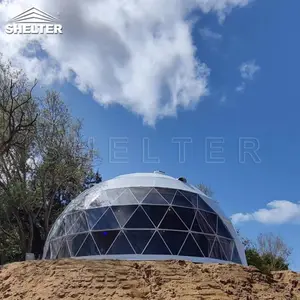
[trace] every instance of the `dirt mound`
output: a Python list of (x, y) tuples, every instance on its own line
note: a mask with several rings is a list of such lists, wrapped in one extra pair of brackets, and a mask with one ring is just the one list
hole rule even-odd
[(27, 299), (33, 300), (52, 299), (93, 300), (91, 299), (115, 300), (126, 299), (173, 300), (178, 299), (183, 300), (200, 299), (236, 299), (240, 300), (265, 299), (300, 299), (300, 276), (293, 272), (277, 272), (270, 276), (263, 275), (257, 269), (238, 265), (204, 264), (195, 264), (183, 261), (147, 262), (119, 261), (89, 261), (68, 259), (70, 260), (46, 261), (36, 261), (10, 264), (0, 270), (0, 299), (12, 300)]

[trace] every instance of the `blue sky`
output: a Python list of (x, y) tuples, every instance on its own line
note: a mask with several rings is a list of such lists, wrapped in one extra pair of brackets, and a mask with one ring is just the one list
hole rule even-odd
[[(221, 25), (218, 18), (219, 11), (212, 11), (206, 14), (200, 11), (194, 11), (192, 15), (194, 22), (191, 32), (192, 43), (196, 48), (194, 59), (206, 64), (210, 71), (207, 81), (208, 94), (204, 95), (203, 88), (199, 93), (201, 101), (195, 100), (188, 110), (176, 105), (175, 112), (156, 118), (152, 124), (147, 124), (148, 110), (152, 109), (149, 88), (144, 90), (145, 99), (140, 96), (139, 101), (144, 103), (145, 107), (140, 108), (133, 96), (131, 102), (122, 102), (126, 109), (115, 101), (107, 101), (113, 104), (104, 107), (99, 99), (99, 94), (103, 90), (95, 88), (95, 83), (91, 83), (90, 87), (98, 96), (98, 101), (94, 100), (91, 93), (79, 91), (85, 88), (71, 82), (51, 83), (53, 87), (61, 91), (63, 98), (75, 116), (83, 120), (85, 137), (93, 138), (102, 158), (102, 162), (97, 161), (95, 167), (99, 169), (105, 180), (121, 174), (162, 170), (174, 177), (185, 176), (193, 185), (202, 182), (211, 186), (222, 208), (228, 216), (243, 212), (242, 219), (236, 225), (244, 236), (254, 239), (259, 233), (272, 232), (281, 235), (293, 251), (291, 266), (294, 270), (300, 270), (300, 260), (297, 253), (300, 248), (300, 239), (298, 235), (300, 215), (299, 200), (297, 188), (300, 176), (300, 161), (299, 110), (298, 73), (300, 45), (296, 30), (300, 25), (298, 14), (300, 7), (299, 1), (269, 0), (249, 1), (247, 6), (233, 10)], [(244, 164), (239, 161), (239, 138), (254, 138), (259, 145), (258, 154), (260, 162), (255, 162), (248, 156)], [(209, 163), (205, 155), (207, 148), (206, 138), (223, 138), (223, 154), (211, 154), (223, 157), (225, 161), (221, 163)], [(123, 156), (128, 160), (124, 163), (110, 162), (110, 155), (112, 150), (109, 145), (112, 138), (120, 138), (118, 146), (122, 146), (127, 149)], [(180, 163), (178, 144), (172, 142), (172, 138), (187, 138), (192, 142), (186, 145), (185, 161)], [(149, 156), (158, 158), (160, 162), (143, 162), (143, 141), (145, 137), (149, 143), (144, 151), (149, 150)], [(161, 93), (160, 106), (156, 110), (156, 116), (169, 96), (167, 91)], [(275, 200), (286, 200), (271, 208), (266, 205)], [(99, 85), (109, 94), (115, 95), (102, 83), (99, 77)], [(183, 60), (188, 69), (191, 60)], [(255, 215), (259, 209), (268, 209)], [(87, 75), (92, 77), (98, 74), (94, 72)], [(86, 74), (77, 72), (83, 79)], [(135, 95), (143, 95), (143, 90)], [(242, 85), (243, 91), (237, 91)], [(112, 76), (108, 71), (107, 77)], [(143, 73), (136, 73), (142, 77)]]

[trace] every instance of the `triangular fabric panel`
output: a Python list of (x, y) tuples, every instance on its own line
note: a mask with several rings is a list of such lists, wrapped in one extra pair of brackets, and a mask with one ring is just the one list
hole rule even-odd
[(80, 234), (72, 236), (74, 237), (69, 237), (67, 242), (68, 242), (70, 252), (72, 258), (73, 257), (74, 257), (78, 251), (81, 247), (88, 234), (84, 233), (86, 234)]
[(153, 188), (147, 187), (131, 187), (130, 189), (133, 194), (138, 202), (142, 202), (147, 195), (150, 191)]
[(205, 234), (197, 234), (193, 233), (193, 236), (200, 249), (202, 250), (203, 254), (205, 257), (209, 257), (209, 256), (213, 242), (214, 242), (214, 237), (203, 235)]
[(114, 230), (110, 231), (105, 231), (93, 232), (92, 235), (97, 245), (100, 252), (100, 254), (105, 255), (107, 251), (111, 246), (119, 232), (118, 230)]
[(144, 211), (140, 206), (134, 213), (127, 223), (126, 222), (125, 228), (154, 228), (154, 226)]
[(198, 209), (204, 210), (215, 213), (213, 209), (198, 195)]
[(86, 215), (85, 217), (85, 212), (81, 212), (78, 217), (74, 224), (71, 228), (68, 233), (69, 235), (72, 234), (84, 232), (88, 231), (89, 229), (87, 222)]
[(185, 191), (181, 191), (181, 192), (192, 204), (194, 208), (198, 208), (198, 196), (197, 194)]
[(207, 233), (214, 234), (213, 230), (211, 228), (202, 215), (198, 212), (197, 212), (195, 217), (194, 222), (191, 229), (193, 231)]
[(195, 241), (191, 234), (190, 233), (186, 240), (183, 247), (182, 248), (180, 252), (180, 255), (185, 256), (190, 256), (203, 257), (203, 255), (201, 251)]
[(144, 210), (150, 218), (156, 227), (157, 226), (158, 226), (166, 212), (168, 208), (167, 206), (146, 205), (145, 205), (142, 205), (142, 206)]
[(129, 243), (126, 237), (123, 232), (120, 232), (116, 239), (113, 243), (109, 250), (108, 249), (107, 255), (116, 254), (133, 254), (135, 253), (133, 249)]
[(86, 210), (86, 216), (90, 230), (96, 224), (106, 211), (107, 209), (107, 207), (98, 207), (100, 208), (90, 209)]
[(221, 246), (218, 239), (216, 238), (213, 246), (211, 252), (210, 257), (213, 258), (221, 260), (227, 260), (227, 259), (222, 247)]
[(170, 207), (167, 212), (164, 218), (161, 223), (160, 222), (159, 228), (165, 229), (182, 230), (186, 230), (188, 229), (180, 219), (173, 209)]
[(87, 256), (100, 255), (100, 254), (94, 241), (91, 235), (89, 234), (85, 240), (83, 244), (79, 250), (76, 255), (76, 257)]
[(167, 247), (163, 241), (157, 231), (152, 238), (150, 242), (144, 251), (143, 254), (150, 254), (165, 255), (169, 255), (171, 254)]
[(188, 208), (176, 207), (174, 207), (175, 212), (177, 213), (183, 222), (184, 222), (188, 229), (190, 229), (191, 226), (195, 216), (196, 210)]
[(213, 230), (215, 234), (217, 230), (217, 215), (213, 213), (211, 213), (204, 211), (200, 211), (200, 213), (204, 218)]
[(125, 205), (123, 206), (113, 206), (112, 209), (121, 227), (124, 226), (133, 214), (137, 208), (139, 206), (135, 205)]
[(131, 189), (125, 189), (125, 191), (115, 200), (114, 201), (114, 205), (134, 204), (138, 204), (138, 202), (133, 194), (130, 190)]
[(134, 249), (136, 253), (137, 254), (141, 254), (143, 251), (145, 247), (150, 240), (153, 235), (154, 231), (152, 230), (125, 230), (125, 233), (127, 237)]
[(187, 236), (187, 233), (184, 232), (174, 231), (160, 230), (160, 233), (163, 239), (169, 248), (171, 250), (172, 254), (177, 255), (181, 247)]
[(101, 218), (95, 225), (92, 229), (93, 231), (98, 230), (116, 229), (120, 227), (120, 226), (111, 209), (110, 207), (104, 214)]
[(217, 234), (224, 237), (231, 238), (232, 238), (232, 237), (229, 231), (222, 220), (218, 217), (218, 227)]
[(172, 203), (172, 201), (174, 197), (177, 190), (173, 189), (165, 188), (160, 188), (156, 187), (156, 189), (163, 197), (168, 203)]
[(147, 195), (143, 201), (143, 204), (151, 204), (164, 205), (168, 205), (168, 202), (155, 190), (157, 189), (152, 189), (148, 195)]
[(175, 205), (180, 206), (193, 208), (193, 206), (187, 198), (185, 197), (184, 196), (180, 191), (177, 191), (173, 200), (172, 205)]
[(237, 264), (241, 264), (241, 260), (236, 247), (235, 245), (234, 247), (231, 261), (237, 263)]

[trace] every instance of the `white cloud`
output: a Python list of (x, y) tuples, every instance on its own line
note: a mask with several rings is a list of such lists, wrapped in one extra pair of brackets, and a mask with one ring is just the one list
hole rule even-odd
[(246, 83), (244, 82), (243, 82), (238, 86), (236, 87), (236, 91), (242, 93), (244, 92), (246, 87)]
[(256, 64), (255, 60), (250, 60), (252, 61), (249, 61), (242, 63), (239, 69), (240, 69), (241, 77), (246, 80), (252, 80), (254, 79), (254, 75), (259, 71), (260, 71), (260, 66)]
[(223, 95), (220, 100), (221, 103), (225, 103), (227, 100), (227, 96), (225, 95)]
[(222, 35), (218, 33), (214, 32), (209, 28), (203, 28), (199, 30), (199, 32), (202, 38), (205, 39), (221, 40), (222, 39)]
[[(164, 116), (175, 116), (178, 108), (191, 109), (208, 93), (207, 84), (209, 69), (206, 65), (196, 60), (194, 54), (194, 47), (191, 34), (191, 25), (187, 20), (188, 13), (194, 9), (200, 9), (205, 13), (213, 12), (222, 20), (233, 8), (246, 6), (250, 0), (130, 0), (126, 1), (118, 0), (74, 0), (70, 1), (50, 0), (31, 0), (29, 6), (26, 0), (6, 1), (0, 2), (0, 47), (5, 59), (9, 59), (33, 78), (40, 78), (40, 84), (50, 84), (57, 80), (62, 82), (66, 80), (72, 82), (81, 92), (90, 92), (101, 105), (118, 104), (143, 117), (144, 122), (151, 125)], [(59, 17), (65, 32), (61, 35), (7, 35), (4, 31), (4, 23), (32, 6)]]
[(280, 224), (289, 223), (300, 222), (300, 203), (295, 203), (285, 200), (276, 200), (267, 204), (267, 208), (260, 209), (252, 213), (237, 213), (231, 216), (231, 221), (235, 224), (244, 222), (255, 221), (265, 224)]

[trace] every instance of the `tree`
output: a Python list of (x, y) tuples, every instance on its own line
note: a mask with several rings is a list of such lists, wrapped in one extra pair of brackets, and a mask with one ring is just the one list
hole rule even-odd
[[(81, 132), (81, 122), (72, 118), (67, 108), (62, 101), (59, 94), (55, 92), (47, 92), (45, 96), (40, 99), (33, 99), (38, 117), (34, 124), (34, 129), (29, 133), (25, 134), (21, 144), (11, 146), (9, 151), (0, 157), (0, 233), (6, 242), (2, 249), (7, 249), (12, 241), (17, 241), (17, 248), (23, 258), (27, 252), (33, 252), (37, 257), (41, 256), (46, 237), (53, 223), (62, 210), (77, 194), (83, 190), (86, 177), (91, 173), (93, 159), (96, 154), (94, 150), (89, 149), (88, 143), (84, 141)], [(97, 178), (99, 182), (99, 173)], [(9, 257), (6, 252), (5, 256)]]
[(208, 186), (202, 183), (200, 184), (196, 187), (206, 195), (206, 196), (211, 197), (212, 197), (214, 193), (213, 193), (212, 189)]

